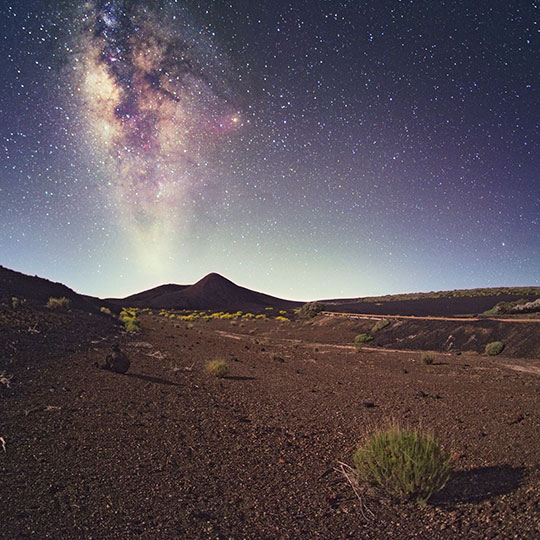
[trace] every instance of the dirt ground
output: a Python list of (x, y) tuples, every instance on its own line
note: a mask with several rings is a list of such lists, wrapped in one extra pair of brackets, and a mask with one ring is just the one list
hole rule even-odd
[[(432, 366), (423, 364), (419, 350), (384, 350), (383, 333), (359, 353), (349, 343), (362, 324), (316, 319), (309, 324), (271, 321), (215, 321), (190, 323), (143, 315), (141, 333), (130, 335), (101, 320), (66, 315), (26, 314), (15, 324), (4, 315), (1, 370), (12, 379), (0, 386), (0, 522), (0, 538), (11, 539), (272, 539), (538, 539), (540, 528), (540, 360), (512, 355), (489, 357), (476, 353), (437, 352)], [(448, 486), (425, 506), (391, 502), (366, 489), (360, 503), (338, 469), (340, 461), (350, 465), (353, 452), (370, 431), (392, 420), (432, 430), (455, 456), (455, 473)], [(131, 358), (131, 370), (124, 376), (95, 368), (95, 363), (104, 358), (114, 342)], [(204, 373), (205, 362), (215, 359), (227, 360), (231, 374), (222, 380)], [(527, 331), (539, 332), (536, 324)]]

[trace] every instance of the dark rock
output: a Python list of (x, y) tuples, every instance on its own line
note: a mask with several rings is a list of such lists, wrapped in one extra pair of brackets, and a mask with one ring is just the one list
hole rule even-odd
[(115, 344), (112, 349), (111, 353), (107, 355), (103, 363), (99, 367), (103, 369), (109, 370), (118, 373), (125, 374), (128, 370), (130, 366), (130, 361), (128, 357), (120, 350), (119, 346)]

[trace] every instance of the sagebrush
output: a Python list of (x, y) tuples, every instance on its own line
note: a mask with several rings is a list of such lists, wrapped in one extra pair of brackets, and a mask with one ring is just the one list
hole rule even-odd
[(505, 346), (503, 342), (499, 341), (493, 341), (495, 342), (488, 343), (485, 348), (485, 352), (487, 355), (494, 356), (500, 354), (503, 350)]
[(208, 362), (205, 366), (205, 372), (216, 377), (221, 378), (226, 377), (229, 372), (229, 367), (226, 361), (220, 360), (214, 360)]
[(69, 310), (71, 306), (71, 302), (68, 298), (64, 297), (57, 298), (55, 297), (50, 297), (47, 303), (46, 307), (50, 309), (57, 310), (64, 309)]
[(452, 464), (451, 454), (445, 449), (432, 433), (409, 429), (394, 425), (374, 433), (368, 438), (366, 442), (353, 456), (356, 476), (360, 482), (368, 482), (392, 497), (401, 500), (415, 500), (423, 504), (436, 492), (445, 486), (451, 476)]

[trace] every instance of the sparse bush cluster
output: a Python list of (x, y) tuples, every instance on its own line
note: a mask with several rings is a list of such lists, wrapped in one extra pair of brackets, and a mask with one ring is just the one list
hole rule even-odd
[(226, 361), (220, 360), (214, 360), (208, 362), (205, 366), (205, 372), (210, 375), (214, 376), (218, 378), (222, 378), (227, 376), (229, 372), (229, 367)]
[(140, 321), (137, 316), (137, 309), (133, 308), (123, 308), (119, 316), (119, 320), (124, 324), (126, 331), (131, 332), (140, 332)]
[(526, 313), (531, 313), (540, 311), (540, 298), (533, 301), (529, 301), (524, 298), (511, 302), (505, 301), (497, 303), (494, 307), (484, 312), (483, 315), (494, 316), (507, 314)]
[(427, 351), (426, 351), (422, 353), (421, 358), (422, 362), (427, 365), (431, 365), (434, 363), (435, 357), (434, 353)]
[(371, 332), (375, 333), (385, 328), (390, 325), (390, 320), (386, 319), (380, 319), (373, 327)]
[(100, 309), (100, 313), (101, 312), (107, 315), (112, 316), (112, 313), (110, 309), (104, 306), (103, 305)]
[(443, 488), (449, 479), (452, 471), (452, 462), (450, 453), (446, 451), (432, 433), (425, 433), (414, 430), (404, 429), (398, 426), (391, 426), (390, 428), (373, 433), (367, 440), (363, 447), (357, 450), (353, 457), (356, 475), (359, 481), (370, 483), (392, 497), (401, 500), (416, 500), (421, 503), (425, 503), (433, 494)]
[[(267, 318), (266, 314), (256, 314), (240, 311), (234, 313), (205, 311), (183, 311), (179, 313), (162, 309), (159, 313), (160, 316), (170, 319), (190, 322), (195, 321), (226, 320), (234, 321), (239, 320), (263, 320)], [(286, 311), (282, 313), (286, 315)]]
[(485, 353), (490, 356), (495, 356), (501, 353), (503, 350), (505, 346), (503, 342), (499, 341), (493, 341), (495, 342), (488, 343), (485, 348)]
[(68, 298), (64, 297), (57, 298), (55, 297), (50, 297), (46, 305), (47, 308), (54, 310), (69, 310), (71, 307), (71, 302)]

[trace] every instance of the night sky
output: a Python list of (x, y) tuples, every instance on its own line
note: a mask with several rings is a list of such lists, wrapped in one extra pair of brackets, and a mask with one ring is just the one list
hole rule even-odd
[(539, 283), (540, 248), (540, 1), (477, 0), (257, 1), (104, 0), (92, 1), (1, 0), (2, 49), (0, 56), (0, 265), (62, 282), (80, 292), (101, 296), (121, 296), (166, 282), (188, 284), (214, 270), (244, 286), (286, 298), (306, 299)]

